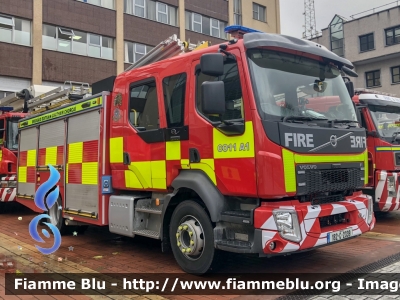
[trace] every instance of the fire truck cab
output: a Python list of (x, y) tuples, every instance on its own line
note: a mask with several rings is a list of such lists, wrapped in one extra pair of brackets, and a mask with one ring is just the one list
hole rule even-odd
[(367, 142), (369, 155), (370, 167), (374, 171), (370, 173), (367, 189), (364, 190), (365, 193), (371, 195), (374, 199), (375, 210), (385, 212), (400, 210), (400, 191), (399, 187), (400, 179), (400, 98), (396, 98), (395, 95), (367, 89), (355, 89), (356, 94), (353, 98), (353, 102), (358, 106), (360, 122), (367, 131)]
[(3, 203), (14, 201), (16, 195), (17, 179), (16, 181), (17, 165), (18, 139), (18, 121), (27, 115), (27, 114), (11, 112), (14, 107), (0, 107), (0, 177), (1, 181), (0, 192), (0, 209), (5, 204)]
[[(171, 249), (180, 267), (188, 273), (203, 274), (213, 266), (220, 251), (257, 254), (261, 256), (285, 255), (296, 252), (310, 250), (359, 236), (373, 228), (375, 223), (371, 197), (360, 192), (368, 180), (368, 157), (365, 143), (353, 144), (353, 140), (365, 140), (365, 130), (358, 125), (355, 109), (339, 71), (351, 73), (352, 64), (315, 43), (287, 36), (259, 32), (241, 27), (229, 27), (235, 38), (231, 41), (185, 53), (185, 43), (172, 39), (161, 43), (124, 73), (92, 85), (93, 96), (19, 121), (20, 133), (18, 172), (28, 176), (18, 176), (18, 201), (38, 212), (43, 212), (33, 202), (36, 189), (57, 169), (60, 174), (58, 201), (49, 210), (50, 222), (62, 231), (66, 226), (89, 225), (107, 226), (111, 232), (130, 237), (139, 235), (160, 240), (163, 250)], [(319, 110), (305, 107), (308, 98), (313, 102), (333, 100), (344, 106), (340, 119), (327, 113), (327, 109), (322, 105)]]

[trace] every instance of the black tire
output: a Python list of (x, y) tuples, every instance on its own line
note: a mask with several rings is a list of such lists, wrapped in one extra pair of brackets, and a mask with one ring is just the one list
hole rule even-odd
[(67, 233), (68, 226), (65, 225), (65, 220), (62, 216), (62, 210), (58, 209), (58, 207), (62, 205), (61, 197), (58, 197), (57, 202), (49, 209), (48, 214), (50, 217), (48, 220), (48, 222), (56, 226), (58, 230), (59, 230), (61, 235)]
[[(182, 270), (190, 274), (202, 275), (212, 270), (215, 266), (216, 256), (217, 252), (214, 246), (214, 242), (213, 227), (210, 219), (204, 208), (196, 202), (191, 200), (187, 200), (179, 204), (174, 211), (171, 218), (169, 232), (171, 246), (175, 259)], [(190, 254), (183, 253), (182, 249), (190, 249)], [(184, 226), (188, 226), (185, 230)], [(192, 246), (191, 242), (195, 243)], [(177, 235), (179, 232), (179, 238)]]
[(84, 234), (86, 230), (87, 230), (89, 226), (87, 225), (82, 225), (78, 226), (74, 226), (74, 231), (75, 231), (79, 234)]

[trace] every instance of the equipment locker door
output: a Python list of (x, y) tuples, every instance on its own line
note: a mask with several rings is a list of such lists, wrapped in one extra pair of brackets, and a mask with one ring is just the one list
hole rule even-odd
[(93, 218), (97, 218), (99, 209), (99, 180), (99, 172), (101, 167), (99, 163), (100, 135), (100, 114), (98, 110), (94, 110), (86, 113), (81, 114), (68, 118), (67, 133), (67, 150), (66, 165), (65, 188), (65, 208), (69, 211), (80, 211), (80, 213), (91, 215)]
[(18, 160), (18, 171), (17, 176), (18, 184), (17, 189), (18, 195), (20, 195), (24, 198), (34, 198), (35, 191), (36, 177), (37, 150), (38, 136), (38, 131), (36, 127), (32, 128), (21, 130), (20, 144), (20, 148)]

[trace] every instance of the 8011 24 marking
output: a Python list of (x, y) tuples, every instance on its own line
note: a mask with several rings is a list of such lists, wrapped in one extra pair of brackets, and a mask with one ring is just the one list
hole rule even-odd
[(226, 152), (245, 151), (250, 151), (250, 147), (249, 142), (245, 143), (240, 143), (240, 145), (238, 145), (238, 143), (223, 144), (219, 144), (217, 147), (218, 152)]

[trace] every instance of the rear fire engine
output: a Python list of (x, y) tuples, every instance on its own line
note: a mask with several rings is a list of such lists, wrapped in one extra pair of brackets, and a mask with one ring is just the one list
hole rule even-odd
[(356, 95), (352, 98), (359, 111), (360, 122), (367, 131), (367, 143), (370, 160), (370, 166), (375, 170), (370, 175), (368, 187), (364, 192), (370, 195), (374, 198), (375, 210), (386, 212), (392, 211), (400, 209), (400, 191), (399, 187), (400, 177), (400, 98), (397, 98), (393, 95), (372, 90), (364, 89), (356, 89)]
[[(17, 201), (40, 213), (33, 200), (37, 186), (50, 177), (49, 161), (61, 173), (59, 201), (49, 210), (50, 221), (62, 231), (69, 225), (108, 225), (111, 232), (130, 237), (139, 235), (161, 240), (162, 250), (166, 251), (171, 247), (178, 265), (186, 272), (200, 274), (207, 272), (215, 261), (220, 250), (241, 253), (254, 253), (264, 256), (282, 255), (313, 249), (358, 236), (372, 229), (375, 223), (371, 197), (360, 192), (368, 178), (368, 159), (365, 142), (365, 130), (358, 126), (355, 110), (339, 70), (350, 73), (351, 63), (314, 43), (287, 36), (257, 32), (241, 27), (230, 27), (236, 38), (220, 45), (185, 51), (187, 45), (174, 36), (161, 43), (124, 73), (94, 84), (92, 97), (20, 121), (19, 169), (18, 184)], [(306, 106), (315, 100), (321, 103), (333, 97), (341, 101), (332, 109), (322, 106), (317, 111)]]
[(43, 111), (42, 103), (48, 102), (52, 105), (56, 104), (51, 100), (65, 97), (62, 99), (71, 102), (70, 98), (75, 99), (78, 90), (81, 91), (80, 85), (87, 88), (90, 85), (80, 83), (70, 82), (66, 82), (63, 87), (56, 88), (46, 86), (34, 85), (28, 89), (25, 89), (20, 92), (13, 93), (0, 100), (0, 176), (1, 180), (0, 193), (0, 210), (5, 203), (14, 201), (16, 196), (17, 180), (16, 176), (17, 170), (18, 134), (18, 121), (23, 118), (29, 115), (29, 111), (33, 111), (37, 113)]

